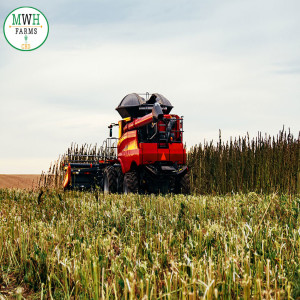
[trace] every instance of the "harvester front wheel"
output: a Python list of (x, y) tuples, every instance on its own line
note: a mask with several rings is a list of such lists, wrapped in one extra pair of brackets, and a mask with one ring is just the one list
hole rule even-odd
[(103, 178), (103, 189), (104, 193), (116, 193), (117, 191), (117, 175), (113, 167), (111, 166), (109, 166), (104, 169)]
[(131, 171), (126, 173), (125, 172), (123, 183), (123, 190), (124, 194), (133, 193), (138, 193), (138, 175), (136, 171)]

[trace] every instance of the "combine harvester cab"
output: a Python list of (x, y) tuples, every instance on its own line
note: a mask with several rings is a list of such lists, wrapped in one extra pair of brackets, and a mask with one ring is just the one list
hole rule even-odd
[[(152, 94), (146, 101), (141, 95), (133, 93), (124, 97), (116, 109), (123, 118), (117, 124), (110, 124), (110, 138), (105, 142), (107, 146), (101, 149), (101, 153), (94, 157), (83, 157), (85, 162), (79, 161), (74, 152), (69, 153), (65, 169), (66, 173), (64, 181), (64, 188), (87, 188), (98, 186), (108, 193), (131, 193), (165, 193), (169, 192), (178, 193), (189, 193), (190, 187), (188, 169), (186, 165), (186, 152), (183, 142), (183, 118), (169, 112), (174, 108), (167, 99), (159, 94)], [(112, 138), (112, 126), (119, 126), (119, 139)]]

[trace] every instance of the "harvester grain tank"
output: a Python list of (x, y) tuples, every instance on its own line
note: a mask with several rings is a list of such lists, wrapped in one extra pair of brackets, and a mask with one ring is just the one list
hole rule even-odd
[[(156, 93), (145, 99), (141, 95), (134, 93), (124, 97), (116, 109), (123, 119), (110, 125), (110, 137), (105, 141), (100, 155), (83, 160), (70, 152), (66, 157), (64, 188), (88, 188), (98, 186), (106, 192), (156, 193), (160, 192), (189, 193), (189, 176), (186, 164), (186, 152), (183, 142), (183, 118), (169, 112), (174, 108), (165, 97)], [(112, 138), (112, 129), (115, 125), (119, 127), (119, 138)]]

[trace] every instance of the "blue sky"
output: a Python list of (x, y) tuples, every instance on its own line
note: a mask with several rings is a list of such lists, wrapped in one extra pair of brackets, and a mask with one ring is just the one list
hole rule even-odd
[[(157, 92), (166, 96), (174, 106), (173, 112), (184, 116), (185, 140), (189, 146), (205, 141), (218, 140), (218, 130), (222, 129), (223, 140), (248, 133), (256, 137), (258, 130), (275, 136), (284, 124), (297, 136), (300, 128), (299, 114), (300, 108), (300, 1), (262, 1), (186, 1), (180, 0), (152, 1), (122, 0), (108, 1), (28, 1), (26, 5), (35, 7), (43, 12), (49, 21), (50, 29), (48, 40), (41, 48), (31, 52), (17, 51), (7, 43), (2, 33), (0, 37), (0, 173), (39, 173), (48, 168), (49, 164), (67, 149), (71, 142), (101, 144), (108, 134), (107, 124), (119, 120), (119, 115), (114, 109), (125, 95), (132, 92)], [(20, 5), (20, 1), (8, 1), (0, 4), (0, 17), (2, 24), (9, 12)]]

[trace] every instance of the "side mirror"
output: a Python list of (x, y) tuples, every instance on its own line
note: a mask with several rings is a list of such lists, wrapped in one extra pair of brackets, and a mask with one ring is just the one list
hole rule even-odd
[(108, 126), (109, 130), (109, 137), (112, 137), (112, 126), (113, 128), (112, 124)]

